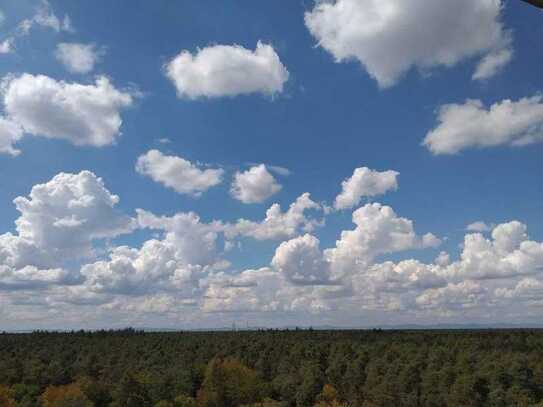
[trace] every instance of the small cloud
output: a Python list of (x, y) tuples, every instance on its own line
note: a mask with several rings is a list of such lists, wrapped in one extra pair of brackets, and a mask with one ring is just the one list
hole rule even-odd
[(10, 37), (0, 43), (0, 54), (5, 54), (13, 52), (13, 43), (14, 39), (11, 37)]
[(189, 99), (231, 97), (250, 94), (260, 93), (272, 96), (282, 92), (285, 84), (288, 80), (289, 73), (272, 46), (258, 42), (255, 51), (236, 45), (215, 45), (200, 49), (194, 55), (185, 49), (165, 65), (165, 73), (175, 86), (179, 98)]
[(61, 62), (70, 73), (85, 74), (89, 73), (105, 54), (105, 48), (101, 47), (98, 47), (94, 44), (68, 43), (58, 43), (55, 53), (56, 59)]
[(46, 0), (42, 0), (42, 1), (36, 12), (32, 18), (23, 20), (18, 27), (18, 32), (20, 36), (28, 35), (31, 29), (36, 25), (44, 28), (48, 28), (58, 32), (63, 31), (73, 33), (75, 31), (72, 25), (70, 17), (66, 15), (61, 19), (54, 13), (48, 1)]
[(280, 191), (282, 187), (268, 170), (268, 169), (264, 164), (254, 167), (244, 172), (236, 172), (231, 189), (231, 195), (236, 199), (246, 204), (261, 203)]
[(285, 177), (291, 175), (292, 173), (290, 170), (284, 167), (278, 166), (268, 166), (269, 170), (277, 174)]
[(363, 197), (372, 197), (385, 194), (386, 192), (398, 189), (398, 179), (399, 173), (391, 170), (382, 172), (372, 170), (366, 167), (355, 169), (352, 176), (342, 182), (342, 192), (336, 197), (334, 205), (335, 209), (340, 210), (352, 208), (360, 203)]
[(279, 175), (284, 176), (286, 177), (291, 175), (292, 171), (285, 167), (273, 165), (269, 165), (261, 163), (255, 162), (250, 162), (246, 163), (246, 164), (252, 167), (253, 167), (261, 165), (265, 165), (269, 171), (273, 172)]
[(428, 133), (422, 144), (435, 155), (447, 154), (452, 155), (467, 149), (506, 146), (519, 147), (543, 142), (543, 95), (536, 95), (517, 100), (505, 99), (488, 106), (480, 100), (467, 99), (463, 104), (447, 104), (440, 107), (437, 112), (438, 125)]
[(174, 190), (180, 194), (185, 194), (195, 197), (199, 197), (207, 190), (221, 183), (224, 172), (222, 169), (202, 169), (201, 166), (177, 156), (168, 156), (163, 154), (157, 150), (151, 150), (139, 157), (136, 166), (136, 171), (141, 174), (150, 178), (156, 182)]
[(492, 225), (489, 225), (482, 221), (478, 221), (470, 224), (466, 227), (466, 231), (473, 232), (477, 232), (481, 233), (484, 232), (488, 232), (492, 230)]

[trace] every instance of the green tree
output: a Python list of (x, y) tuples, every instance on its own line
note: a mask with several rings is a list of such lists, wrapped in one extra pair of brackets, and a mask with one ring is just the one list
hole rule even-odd
[(262, 384), (258, 377), (257, 373), (237, 360), (232, 358), (220, 359), (222, 358), (214, 358), (208, 365), (202, 387), (199, 392), (198, 399), (199, 403), (207, 407), (225, 407), (236, 406), (257, 402), (261, 397)]
[(177, 407), (196, 407), (197, 405), (196, 400), (192, 397), (184, 395), (180, 395), (175, 398), (174, 402), (174, 406)]

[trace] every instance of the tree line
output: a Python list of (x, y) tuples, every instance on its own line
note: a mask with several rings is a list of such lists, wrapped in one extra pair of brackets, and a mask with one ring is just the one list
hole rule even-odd
[(423, 406), (543, 406), (543, 330), (455, 331), (355, 331), (271, 330), (228, 332), (189, 332), (147, 333), (129, 329), (120, 331), (76, 332), (67, 333), (39, 332), (28, 334), (0, 334), (0, 407), (67, 407), (92, 406), (209, 407), (260, 406), (264, 407)]

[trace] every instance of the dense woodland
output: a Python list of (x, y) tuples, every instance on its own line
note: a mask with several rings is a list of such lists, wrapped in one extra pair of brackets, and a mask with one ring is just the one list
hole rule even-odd
[(125, 330), (112, 332), (94, 332), (11, 334), (0, 334), (0, 406), (269, 406), (543, 406), (543, 331), (346, 331), (278, 330), (204, 333), (195, 332), (151, 333)]

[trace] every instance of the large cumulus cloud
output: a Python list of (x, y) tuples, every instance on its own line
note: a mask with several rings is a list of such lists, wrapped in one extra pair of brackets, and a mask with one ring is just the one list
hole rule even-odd
[(305, 24), (320, 46), (329, 52), (337, 62), (356, 59), (383, 88), (396, 84), (404, 74), (413, 68), (425, 70), (440, 66), (450, 67), (470, 57), (484, 56), (473, 78), (485, 79), (494, 74), (511, 59), (510, 45), (511, 41), (510, 33), (504, 29), (501, 19), (502, 2), (498, 0), (457, 0), (453, 2), (446, 0), (332, 0), (316, 2), (314, 8), (305, 14)]

